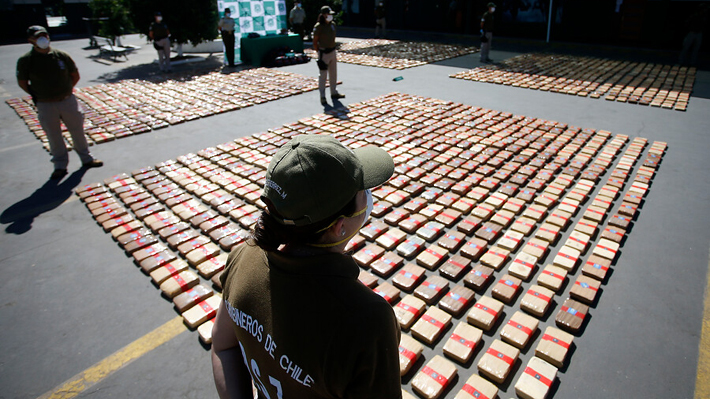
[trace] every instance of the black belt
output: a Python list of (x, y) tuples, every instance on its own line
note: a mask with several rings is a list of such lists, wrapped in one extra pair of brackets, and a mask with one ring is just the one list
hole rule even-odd
[(321, 49), (320, 52), (322, 52), (323, 54), (327, 54), (333, 52), (335, 49), (335, 47), (331, 47), (333, 48), (329, 48)]

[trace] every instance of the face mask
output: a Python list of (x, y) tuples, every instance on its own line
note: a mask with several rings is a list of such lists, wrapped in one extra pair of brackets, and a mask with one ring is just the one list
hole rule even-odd
[(495, 12), (495, 7), (492, 7), (491, 10), (491, 12)]
[(50, 44), (50, 40), (46, 37), (44, 36), (40, 36), (36, 41), (36, 46), (40, 48), (41, 49), (46, 49), (48, 48)]
[(229, 18), (231, 15), (230, 13), (225, 13), (225, 17)]
[(370, 217), (371, 213), (374, 208), (374, 203), (372, 193), (370, 189), (366, 189), (365, 192), (367, 199), (367, 206), (365, 212), (365, 217), (364, 219), (361, 227), (362, 227), (366, 224)]
[(157, 19), (156, 20), (157, 22), (161, 22), (163, 18), (159, 16), (155, 18)]
[(298, 8), (302, 7), (301, 6), (301, 4), (297, 3), (294, 5)]
[(328, 22), (332, 22), (333, 20), (333, 16), (331, 15), (327, 15), (326, 17), (326, 21)]

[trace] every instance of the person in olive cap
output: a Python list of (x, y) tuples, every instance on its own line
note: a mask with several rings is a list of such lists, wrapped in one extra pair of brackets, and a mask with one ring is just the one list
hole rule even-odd
[(259, 398), (401, 398), (399, 350), (400, 329), (391, 305), (358, 280), (359, 267), (350, 255), (344, 253), (347, 244), (367, 221), (374, 204), (369, 189), (385, 183), (394, 172), (393, 160), (385, 150), (372, 145), (351, 150), (330, 135), (301, 135), (294, 138), (275, 153), (268, 167), (261, 199), (266, 205), (249, 239), (232, 250), (222, 277), (223, 301), (217, 313), (212, 334), (212, 361), (215, 381), (220, 397), (252, 397), (251, 383), (260, 391)]
[(90, 152), (83, 126), (84, 118), (72, 90), (80, 78), (79, 72), (71, 56), (66, 52), (51, 48), (47, 30), (41, 26), (35, 25), (28, 28), (28, 40), (32, 45), (32, 49), (17, 60), (16, 74), (18, 85), (31, 96), (36, 106), (38, 119), (47, 137), (54, 167), (51, 179), (60, 179), (67, 175), (67, 168), (69, 161), (68, 151), (62, 134), (61, 121), (65, 124), (71, 135), (74, 149), (81, 159), (84, 168), (101, 167), (103, 162), (93, 158)]
[(161, 72), (171, 72), (170, 53), (171, 53), (170, 32), (168, 27), (163, 20), (162, 14), (159, 11), (154, 14), (155, 21), (150, 24), (149, 31), (149, 37), (154, 43), (154, 47), (158, 54), (159, 67)]
[(483, 63), (493, 62), (489, 57), (489, 54), (492, 42), (494, 26), (494, 14), (496, 5), (490, 1), (487, 6), (487, 11), (483, 15), (481, 19), (481, 38), (480, 61)]
[(327, 6), (323, 6), (313, 30), (313, 48), (318, 54), (318, 59), (317, 63), (320, 71), (319, 80), (319, 91), (321, 99), (321, 104), (326, 105), (325, 89), (326, 79), (328, 79), (330, 88), (330, 92), (332, 100), (338, 100), (346, 96), (337, 92), (337, 58), (335, 49), (336, 43), (336, 27), (333, 21), (334, 12)]

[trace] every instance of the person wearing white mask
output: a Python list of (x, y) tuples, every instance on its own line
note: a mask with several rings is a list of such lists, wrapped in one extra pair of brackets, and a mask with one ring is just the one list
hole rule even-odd
[(302, 7), (300, 1), (296, 1), (293, 8), (289, 14), (289, 21), (291, 25), (293, 32), (297, 34), (303, 39), (304, 37), (304, 30), (303, 25), (305, 21), (306, 15), (305, 11)]
[(81, 159), (83, 168), (99, 167), (103, 165), (102, 161), (93, 158), (89, 150), (83, 126), (84, 118), (72, 90), (80, 78), (79, 72), (71, 56), (66, 52), (51, 48), (47, 30), (41, 26), (35, 25), (28, 28), (28, 40), (33, 46), (31, 50), (18, 59), (16, 73), (18, 85), (26, 92), (31, 95), (36, 107), (39, 122), (47, 137), (54, 167), (51, 179), (57, 180), (67, 175), (67, 168), (69, 161), (68, 151), (62, 135), (61, 122), (65, 124), (71, 135), (74, 149)]
[(325, 95), (326, 83), (328, 79), (330, 90), (331, 98), (335, 101), (346, 97), (337, 91), (337, 57), (335, 48), (336, 46), (336, 27), (333, 21), (334, 13), (329, 6), (322, 6), (318, 21), (315, 25), (313, 31), (313, 48), (318, 54), (317, 64), (319, 69), (319, 90), (322, 106), (327, 104)]
[(280, 148), (272, 157), (265, 176), (265, 185), (261, 198), (266, 206), (248, 240), (232, 250), (222, 277), (223, 301), (217, 312), (212, 334), (212, 359), (215, 382), (220, 397), (252, 397), (252, 382), (259, 391), (259, 397), (284, 398), (402, 398), (398, 351), (400, 330), (391, 305), (358, 280), (360, 268), (351, 255), (344, 252), (349, 241), (367, 221), (373, 207), (370, 189), (385, 183), (394, 173), (394, 161), (384, 149), (374, 146), (349, 149), (331, 135), (298, 135)]
[(235, 50), (234, 52), (235, 40), (235, 22), (231, 15), (231, 11), (229, 7), (224, 9), (224, 15), (218, 23), (218, 29), (221, 35), (229, 67), (235, 67)]
[(492, 42), (494, 26), (494, 20), (495, 4), (491, 2), (487, 6), (487, 11), (483, 15), (481, 19), (481, 31), (480, 29), (481, 37), (480, 62), (485, 63), (493, 62), (489, 57)]
[(157, 50), (158, 54), (159, 67), (162, 72), (171, 72), (170, 54), (171, 52), (170, 33), (169, 29), (163, 19), (161, 12), (156, 12), (154, 16), (156, 20), (149, 26), (149, 36), (153, 43), (154, 48)]

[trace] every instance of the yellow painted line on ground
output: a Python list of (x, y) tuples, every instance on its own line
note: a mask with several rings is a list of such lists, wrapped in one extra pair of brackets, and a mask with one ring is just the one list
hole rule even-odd
[(701, 399), (710, 398), (710, 260), (708, 266), (707, 284), (704, 299), (704, 307), (701, 336), (699, 347), (699, 354), (697, 371), (695, 389), (695, 399)]
[(187, 329), (181, 316), (178, 316), (140, 338), (86, 370), (78, 374), (52, 390), (39, 397), (39, 399), (66, 399), (73, 398), (131, 362), (172, 339)]

